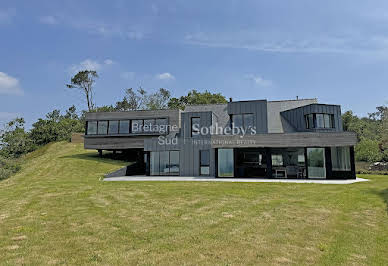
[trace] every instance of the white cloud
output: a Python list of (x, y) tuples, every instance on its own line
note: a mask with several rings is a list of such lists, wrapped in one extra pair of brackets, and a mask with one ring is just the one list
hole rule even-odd
[(104, 64), (106, 65), (110, 65), (114, 64), (114, 61), (110, 59), (106, 59), (105, 61), (104, 59)]
[(124, 72), (120, 74), (121, 78), (129, 80), (133, 80), (135, 76), (135, 72)]
[(165, 73), (157, 74), (156, 77), (157, 79), (162, 80), (173, 80), (176, 78), (173, 75), (167, 72)]
[(0, 72), (0, 94), (16, 95), (20, 96), (24, 94), (24, 93), (20, 86), (19, 81), (19, 80), (11, 76), (10, 76), (3, 72)]
[(263, 87), (267, 87), (273, 85), (273, 82), (271, 80), (267, 80), (258, 75), (248, 74), (244, 76), (246, 78), (253, 81), (256, 85)]
[(49, 15), (47, 16), (45, 16), (39, 17), (39, 21), (44, 24), (53, 25), (58, 24), (58, 19), (56, 17)]
[(107, 59), (105, 60), (101, 63), (95, 60), (91, 59), (85, 59), (85, 60), (79, 63), (80, 64), (75, 64), (70, 67), (70, 72), (72, 73), (76, 73), (83, 70), (100, 71), (106, 66), (114, 64), (114, 61), (110, 59)]

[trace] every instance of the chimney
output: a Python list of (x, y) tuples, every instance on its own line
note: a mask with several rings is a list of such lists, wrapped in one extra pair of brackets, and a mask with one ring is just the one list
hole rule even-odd
[(229, 99), (229, 102), (232, 102), (233, 100), (231, 96)]

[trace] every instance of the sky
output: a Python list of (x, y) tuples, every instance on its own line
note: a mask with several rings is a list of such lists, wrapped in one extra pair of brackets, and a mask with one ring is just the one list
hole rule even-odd
[(64, 1), (36, 1), (0, 0), (0, 123), (18, 116), (25, 118), (27, 126), (54, 109), (65, 110), (73, 104), (80, 110), (86, 108), (84, 97), (76, 89), (69, 89), (65, 86), (76, 72), (83, 69), (96, 70), (99, 75), (95, 85), (96, 102), (97, 106), (113, 104), (123, 98), (125, 88), (143, 88), (150, 92), (163, 88), (170, 90), (173, 96), (185, 95), (190, 90), (220, 92), (228, 98), (235, 100), (261, 99), (278, 100), (301, 98), (317, 98), (320, 103), (341, 104), (343, 112), (350, 109), (357, 115), (364, 116), (374, 111), (375, 107), (388, 103), (388, 1), (329, 0), (323, 1), (299, 0), (290, 1), (278, 0), (256, 0), (188, 1), (178, 0), (160, 1), (156, 0)]

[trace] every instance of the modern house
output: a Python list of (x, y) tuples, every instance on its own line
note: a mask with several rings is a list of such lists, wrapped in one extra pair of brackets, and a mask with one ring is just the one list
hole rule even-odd
[(87, 113), (86, 120), (85, 149), (105, 150), (117, 152), (132, 151), (138, 154), (136, 164), (141, 173), (147, 175), (165, 175), (231, 177), (347, 179), (355, 179), (354, 148), (357, 140), (354, 132), (343, 132), (340, 105), (319, 104), (315, 98), (280, 101), (255, 100), (249, 101), (231, 101), (225, 104), (197, 105), (187, 106), (184, 111), (178, 110), (149, 110), (118, 112), (105, 112)]

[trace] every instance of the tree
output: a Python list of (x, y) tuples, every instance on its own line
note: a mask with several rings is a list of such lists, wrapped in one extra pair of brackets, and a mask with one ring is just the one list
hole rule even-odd
[(188, 96), (182, 96), (179, 98), (171, 98), (169, 102), (168, 103), (168, 107), (171, 109), (180, 109), (184, 110), (186, 105), (205, 104), (210, 104), (227, 103), (227, 101), (225, 97), (220, 93), (212, 93), (206, 90), (206, 91), (201, 93), (196, 90), (192, 90), (186, 95)]
[(69, 88), (76, 88), (82, 91), (85, 95), (89, 112), (93, 110), (95, 105), (93, 99), (94, 95), (93, 86), (96, 78), (98, 78), (98, 75), (96, 71), (86, 70), (78, 72), (71, 80), (71, 83), (66, 85)]
[(71, 138), (71, 134), (77, 132), (84, 132), (84, 124), (83, 120), (77, 114), (74, 105), (67, 110), (65, 115), (61, 115), (59, 110), (54, 110), (46, 115), (45, 119), (40, 118), (38, 121), (33, 124), (31, 129), (30, 136), (31, 140), (37, 145), (43, 145), (51, 142), (64, 140), (68, 140)]
[(379, 147), (379, 143), (376, 141), (364, 138), (362, 138), (360, 142), (356, 145), (355, 150), (355, 157), (357, 161), (361, 161), (374, 162), (380, 161), (382, 159), (383, 155), (380, 151)]
[(115, 109), (119, 111), (140, 110), (149, 110), (166, 109), (168, 108), (168, 104), (170, 100), (171, 94), (167, 89), (161, 88), (157, 91), (153, 93), (149, 94), (141, 87), (136, 92), (131, 88), (126, 90), (126, 93), (122, 101), (116, 103)]
[(145, 98), (147, 94), (146, 94), (145, 90), (140, 87), (136, 93), (132, 88), (127, 89), (126, 88), (125, 95), (122, 101), (118, 101), (115, 108), (120, 111), (139, 110), (143, 108), (144, 106)]
[(24, 127), (25, 121), (23, 118), (17, 118), (7, 123), (5, 129), (1, 132), (0, 137), (0, 153), (3, 157), (12, 158), (16, 158), (22, 155), (35, 149), (34, 145), (32, 141), (29, 137), (29, 134), (25, 131)]
[(168, 107), (168, 103), (170, 99), (171, 94), (170, 93), (167, 89), (160, 88), (159, 91), (156, 92), (146, 97), (145, 104), (146, 109), (150, 110), (167, 109)]

